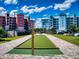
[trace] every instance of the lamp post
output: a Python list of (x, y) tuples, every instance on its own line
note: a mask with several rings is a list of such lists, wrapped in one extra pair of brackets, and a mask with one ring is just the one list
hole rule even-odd
[(34, 55), (34, 27), (32, 22), (32, 55)]
[[(15, 13), (17, 12), (14, 12), (14, 20), (15, 18)], [(15, 36), (15, 29), (14, 31), (14, 38)]]

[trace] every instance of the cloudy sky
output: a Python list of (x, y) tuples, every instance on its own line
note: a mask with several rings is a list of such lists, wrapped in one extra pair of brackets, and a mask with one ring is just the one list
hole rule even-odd
[(54, 15), (64, 12), (68, 14), (74, 13), (78, 13), (76, 14), (79, 15), (78, 12), (79, 14), (79, 0), (0, 0), (0, 15), (5, 15), (6, 12), (9, 12), (11, 16), (13, 16), (13, 12), (19, 13), (23, 13), (24, 14), (32, 17), (33, 18), (43, 18), (48, 16), (49, 15)]

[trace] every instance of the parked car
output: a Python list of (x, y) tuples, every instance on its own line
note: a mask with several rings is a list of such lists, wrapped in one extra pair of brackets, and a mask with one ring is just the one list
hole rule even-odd
[(79, 36), (79, 33), (75, 33), (74, 36)]
[(64, 32), (59, 32), (56, 34), (64, 34)]

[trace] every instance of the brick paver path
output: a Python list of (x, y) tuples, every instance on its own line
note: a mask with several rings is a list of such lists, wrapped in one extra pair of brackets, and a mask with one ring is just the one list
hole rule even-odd
[(78, 59), (78, 57), (76, 57), (76, 58), (63, 55), (59, 55), (51, 56), (35, 56), (29, 55), (25, 55), (21, 54), (23, 55), (19, 54), (8, 54), (4, 55), (0, 55), (0, 59)]
[(42, 34), (48, 37), (50, 41), (51, 40), (58, 48), (59, 46), (59, 48), (64, 54), (64, 55), (76, 57), (77, 56), (79, 56), (79, 46), (77, 46), (68, 42), (58, 38), (51, 35), (46, 34)]
[(0, 54), (4, 54), (8, 52), (14, 48), (22, 43), (32, 37), (30, 36), (32, 35), (29, 35), (15, 40), (13, 40), (11, 41), (6, 43), (0, 44)]

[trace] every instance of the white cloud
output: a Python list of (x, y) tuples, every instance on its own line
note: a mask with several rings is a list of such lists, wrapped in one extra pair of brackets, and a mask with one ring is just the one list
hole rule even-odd
[(36, 12), (40, 12), (46, 9), (46, 7), (39, 7), (41, 8), (37, 7), (33, 10)]
[(45, 17), (49, 17), (51, 15), (46, 14), (42, 15)]
[(0, 15), (3, 16), (7, 13), (6, 9), (2, 7), (0, 7)]
[(34, 21), (36, 21), (35, 24), (35, 28), (42, 28), (42, 25), (41, 18), (38, 18)]
[(31, 14), (35, 12), (41, 12), (47, 9), (52, 8), (54, 7), (50, 5), (51, 6), (45, 7), (37, 7), (37, 5), (31, 6), (26, 6), (26, 5), (21, 8), (21, 9), (24, 13), (28, 13)]
[(14, 16), (14, 12), (15, 14), (15, 16), (18, 10), (13, 10), (10, 12), (10, 16)]
[(66, 13), (66, 15), (70, 15), (70, 13)]
[(42, 16), (46, 17), (49, 15), (46, 14)]
[(64, 3), (60, 4), (55, 4), (54, 7), (55, 11), (57, 9), (61, 10), (65, 10), (71, 7), (72, 3), (76, 2), (78, 0), (65, 0)]
[(52, 8), (54, 7), (50, 5), (51, 6), (45, 7), (37, 7), (33, 10), (35, 10), (35, 12), (40, 12), (47, 9)]
[(9, 4), (17, 4), (18, 2), (18, 0), (5, 0), (4, 3)]

